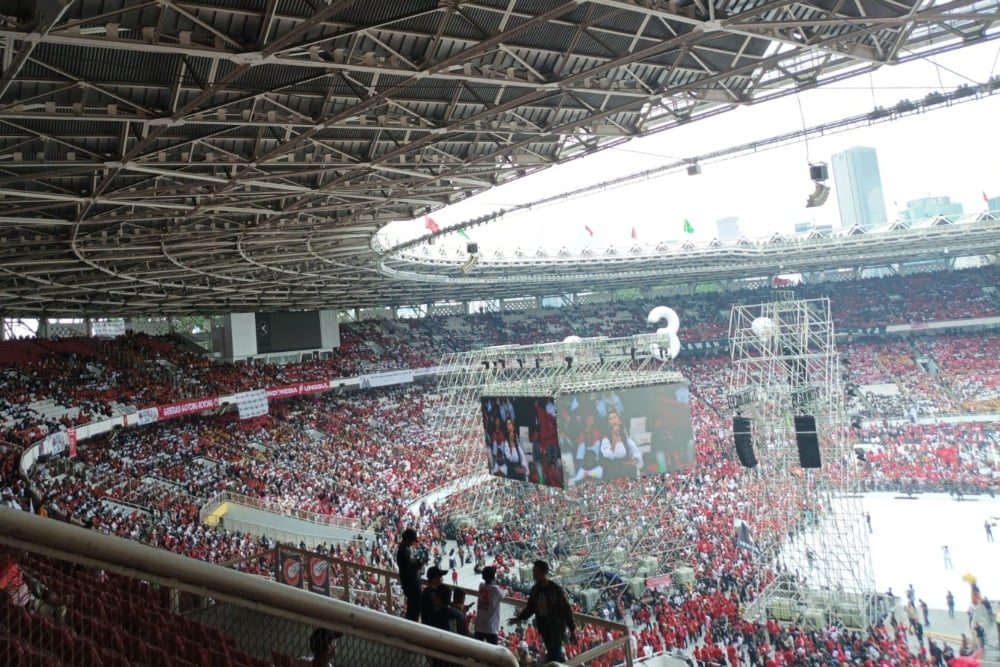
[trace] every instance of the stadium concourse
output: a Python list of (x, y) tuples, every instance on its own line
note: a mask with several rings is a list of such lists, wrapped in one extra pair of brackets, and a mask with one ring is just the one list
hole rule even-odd
[[(580, 507), (549, 507), (532, 529), (503, 523), (456, 530), (448, 519), (466, 500), (461, 492), (425, 502), (470, 472), (449, 457), (448, 437), (430, 417), (439, 401), (433, 384), (418, 382), (357, 392), (273, 401), (268, 415), (240, 421), (235, 413), (204, 414), (119, 430), (79, 443), (75, 462), (58, 455), (38, 461), (23, 479), (18, 466), (22, 450), (55, 432), (114, 415), (191, 398), (434, 364), (441, 353), (480, 345), (562, 340), (567, 335), (620, 335), (643, 331), (650, 302), (636, 301), (517, 313), (481, 313), (465, 317), (349, 323), (341, 326), (341, 347), (328, 359), (285, 365), (212, 363), (171, 339), (133, 333), (114, 339), (13, 340), (0, 343), (3, 502), (216, 564), (239, 559), (248, 572), (269, 573), (272, 564), (255, 556), (273, 547), (273, 539), (206, 526), (198, 519), (201, 506), (218, 492), (229, 491), (297, 510), (354, 518), (373, 534), (365, 540), (331, 545), (328, 551), (349, 561), (392, 569), (392, 552), (403, 528), (414, 524), (447, 566), (452, 557), (462, 585), (475, 585), (474, 567), (496, 563), (511, 597), (525, 595), (519, 567), (538, 557), (559, 561), (560, 545), (548, 543), (551, 525)], [(625, 540), (635, 544), (649, 531), (681, 529), (687, 537), (686, 564), (694, 568), (697, 582), (689, 592), (645, 592), (609, 587), (585, 612), (631, 624), (636, 654), (646, 656), (679, 650), (699, 664), (820, 665), (855, 663), (875, 666), (939, 664), (944, 643), (956, 654), (974, 652), (975, 624), (983, 626), (995, 657), (997, 627), (982, 604), (963, 626), (973, 595), (1000, 595), (984, 530), (1000, 512), (993, 497), (1000, 435), (1000, 346), (994, 331), (967, 325), (1000, 315), (997, 267), (838, 284), (831, 296), (838, 331), (851, 333), (840, 346), (864, 472), (878, 585), (902, 596), (910, 583), (933, 611), (924, 641), (908, 632), (906, 611), (865, 632), (745, 620), (739, 612), (777, 572), (759, 571), (734, 534), (734, 520), (744, 500), (725, 404), (728, 359), (718, 341), (726, 335), (730, 304), (766, 300), (765, 291), (701, 295), (670, 300), (683, 319), (684, 352), (676, 365), (691, 382), (697, 463), (693, 472), (590, 488), (598, 505), (608, 492), (626, 503), (618, 511), (635, 516)], [(652, 484), (679, 488), (688, 484), (664, 514), (643, 517), (627, 499), (650, 493)], [(358, 570), (350, 584), (353, 602), (389, 613), (375, 581)], [(542, 649), (534, 629), (506, 629), (501, 642), (524, 659)], [(83, 637), (99, 614), (78, 596), (64, 621), (69, 635)], [(595, 625), (584, 625), (568, 658), (614, 638)], [(52, 589), (69, 586), (43, 563), (29, 560), (20, 567)], [(790, 548), (786, 574), (808, 577), (808, 564)], [(942, 589), (954, 592), (958, 621), (947, 617)], [(821, 285), (797, 288), (801, 297), (822, 296), (829, 289)], [(31, 650), (31, 636), (8, 638), (20, 650)], [(622, 659), (620, 650), (590, 663), (605, 666)], [(941, 546), (951, 548), (953, 571), (944, 571)], [(601, 534), (600, 517), (594, 516), (590, 531)], [(961, 577), (978, 575), (977, 591)], [(922, 336), (894, 336), (894, 328)]]

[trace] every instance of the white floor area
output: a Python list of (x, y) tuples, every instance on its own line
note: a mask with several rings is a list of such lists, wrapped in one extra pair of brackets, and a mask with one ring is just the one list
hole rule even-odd
[[(995, 516), (1000, 524), (1000, 499), (987, 496), (967, 496), (966, 500), (958, 501), (945, 494), (922, 494), (912, 500), (898, 499), (894, 493), (871, 493), (864, 496), (863, 507), (871, 516), (873, 532), (869, 537), (877, 589), (884, 593), (890, 586), (898, 596), (903, 596), (908, 585), (913, 584), (917, 598), (923, 598), (932, 609), (946, 609), (945, 594), (951, 589), (956, 601), (956, 612), (960, 614), (968, 610), (970, 586), (962, 580), (963, 575), (970, 573), (976, 576), (982, 593), (992, 601), (1000, 599), (1000, 542), (988, 543), (983, 521)], [(949, 545), (953, 566), (950, 570), (945, 567), (942, 545)], [(992, 529), (996, 539), (1000, 540), (1000, 525)]]

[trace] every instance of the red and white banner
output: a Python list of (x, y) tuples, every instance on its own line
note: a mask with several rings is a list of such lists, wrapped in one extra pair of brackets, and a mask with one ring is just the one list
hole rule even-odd
[(279, 550), (278, 555), (278, 567), (277, 578), (278, 582), (298, 588), (302, 588), (302, 566), (299, 554), (295, 553), (291, 553)]
[(69, 429), (67, 433), (68, 444), (67, 445), (68, 457), (72, 459), (77, 457), (78, 452), (77, 443), (77, 434), (76, 429)]
[(316, 381), (299, 384), (299, 390), (300, 394), (321, 393), (330, 390), (330, 382), (325, 380), (323, 381)]
[(159, 411), (160, 417), (165, 419), (179, 417), (218, 408), (220, 405), (220, 401), (218, 397), (208, 398), (190, 400), (159, 407)]
[(647, 590), (661, 590), (670, 586), (672, 582), (672, 575), (669, 573), (665, 574), (661, 574), (656, 576), (646, 578), (646, 586)]
[(325, 558), (316, 556), (310, 556), (308, 560), (308, 590), (314, 593), (330, 596), (330, 572), (329, 563)]
[(301, 383), (269, 388), (265, 390), (266, 395), (268, 399), (281, 398), (328, 391), (330, 388), (330, 381), (312, 381), (314, 382)]

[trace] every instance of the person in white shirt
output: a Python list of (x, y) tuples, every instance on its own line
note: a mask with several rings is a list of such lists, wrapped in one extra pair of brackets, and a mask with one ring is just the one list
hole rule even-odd
[(629, 436), (618, 413), (610, 410), (607, 415), (608, 425), (608, 434), (601, 442), (601, 455), (606, 479), (612, 480), (624, 477), (634, 478), (638, 476), (642, 463), (642, 455), (636, 444)]
[(476, 616), (474, 634), (475, 638), (494, 645), (498, 645), (498, 635), (501, 624), (501, 602), (504, 596), (502, 589), (494, 583), (496, 575), (496, 567), (488, 566), (482, 569), (483, 580), (480, 584), (477, 597)]

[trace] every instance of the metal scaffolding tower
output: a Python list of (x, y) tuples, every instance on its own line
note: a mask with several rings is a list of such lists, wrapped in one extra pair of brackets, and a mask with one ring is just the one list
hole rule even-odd
[[(451, 371), (442, 375), (438, 386), (444, 405), (439, 416), (461, 434), (456, 443), (456, 459), (463, 475), (476, 481), (447, 499), (444, 511), (457, 526), (470, 525), (487, 532), (502, 523), (506, 541), (504, 548), (525, 563), (540, 557), (555, 563), (560, 581), (586, 605), (597, 600), (602, 589), (641, 580), (691, 563), (693, 554), (683, 532), (684, 522), (667, 520), (676, 514), (674, 498), (688, 486), (690, 475), (681, 472), (559, 489), (490, 476), (480, 396), (557, 396), (686, 382), (665, 352), (668, 343), (662, 334), (642, 334), (623, 338), (593, 338), (549, 344), (493, 347), (447, 355), (440, 364)], [(563, 447), (563, 464), (572, 465), (572, 453)]]
[[(770, 303), (733, 306), (730, 328), (732, 365), (729, 388), (729, 403), (735, 414), (752, 419), (753, 442), (760, 462), (742, 478), (750, 497), (745, 518), (756, 562), (767, 583), (756, 603), (746, 610), (748, 616), (760, 619), (765, 615), (786, 621), (800, 616), (808, 624), (839, 620), (852, 627), (868, 627), (875, 619), (877, 600), (852, 435), (844, 411), (844, 396), (828, 299), (793, 300), (791, 292), (775, 292)], [(814, 416), (819, 449), (820, 467), (810, 467), (805, 457), (800, 460), (798, 442), (810, 439), (801, 417)]]

